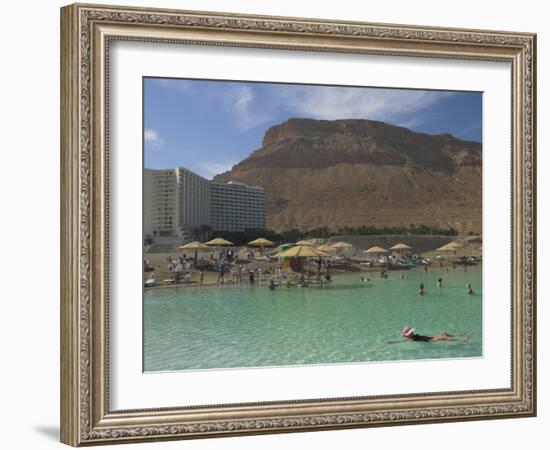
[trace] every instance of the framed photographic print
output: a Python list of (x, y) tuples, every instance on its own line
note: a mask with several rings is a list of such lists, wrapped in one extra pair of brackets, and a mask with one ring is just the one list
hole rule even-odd
[(135, 8), (77, 4), (61, 8), (62, 196), (62, 362), (62, 441), (73, 446), (96, 444), (529, 416), (536, 414), (535, 290), (535, 38), (534, 34)]

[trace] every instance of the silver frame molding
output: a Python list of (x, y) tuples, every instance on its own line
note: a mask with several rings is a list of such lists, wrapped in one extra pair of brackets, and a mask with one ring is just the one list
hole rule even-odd
[[(61, 386), (61, 441), (74, 446), (157, 440), (303, 431), (532, 416), (536, 415), (536, 281), (535, 140), (536, 34), (441, 28), (188, 11), (75, 4), (61, 8)], [(511, 387), (506, 389), (349, 398), (300, 400), (229, 405), (187, 406), (149, 410), (113, 411), (109, 408), (108, 383), (108, 213), (109, 209), (108, 186), (108, 72), (109, 44), (114, 40), (126, 40), (293, 50), (479, 60), (507, 61), (512, 67), (512, 260), (512, 324)]]

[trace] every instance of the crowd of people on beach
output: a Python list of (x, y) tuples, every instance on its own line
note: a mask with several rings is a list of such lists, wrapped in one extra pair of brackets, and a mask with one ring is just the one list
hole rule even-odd
[[(332, 280), (332, 264), (343, 265), (347, 261), (342, 257), (336, 259), (336, 254), (329, 257), (318, 257), (307, 260), (300, 258), (277, 264), (268, 264), (250, 252), (236, 252), (235, 248), (229, 247), (222, 249), (212, 250), (206, 255), (202, 254), (200, 259), (195, 251), (194, 257), (185, 254), (167, 257), (167, 269), (170, 274), (168, 279), (163, 280), (163, 284), (167, 285), (192, 284), (235, 284), (246, 283), (252, 285), (267, 285), (269, 289), (274, 290), (280, 286), (293, 286), (306, 287), (312, 284), (322, 286)], [(405, 255), (391, 255), (380, 259), (380, 279), (388, 279), (390, 271), (395, 270), (396, 263), (403, 265), (408, 263), (409, 267), (420, 266), (427, 272), (433, 263), (426, 259), (420, 254)], [(145, 286), (157, 286), (157, 277), (154, 266), (150, 264), (148, 260), (144, 260), (143, 270), (146, 275)], [(444, 265), (443, 259), (438, 256), (437, 262), (441, 271), (449, 272), (450, 267), (455, 270), (460, 262)], [(426, 296), (426, 289), (424, 283), (420, 283), (418, 289), (418, 296)], [(466, 287), (466, 293), (470, 296), (475, 295), (472, 286), (468, 283)], [(435, 284), (438, 289), (443, 288), (443, 278), (439, 276)], [(405, 279), (407, 270), (399, 270), (400, 279)], [(369, 276), (361, 275), (361, 282), (371, 282)], [(467, 271), (467, 263), (464, 259), (464, 270)], [(205, 272), (216, 272), (205, 277)], [(387, 261), (384, 266), (381, 261)]]

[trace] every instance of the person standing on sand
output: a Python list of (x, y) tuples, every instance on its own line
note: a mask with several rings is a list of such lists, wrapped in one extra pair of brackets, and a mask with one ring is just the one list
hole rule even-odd
[(217, 282), (221, 284), (224, 284), (225, 280), (225, 265), (223, 264), (221, 264), (219, 270), (219, 272)]
[(204, 270), (202, 269), (200, 270), (200, 274), (199, 281), (201, 286), (203, 285), (204, 277)]

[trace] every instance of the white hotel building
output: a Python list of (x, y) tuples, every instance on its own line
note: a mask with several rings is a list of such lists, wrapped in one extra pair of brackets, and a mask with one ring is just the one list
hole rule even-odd
[(266, 196), (263, 188), (235, 182), (224, 183), (208, 180), (187, 169), (180, 168), (161, 170), (145, 169), (143, 181), (143, 216), (144, 236), (157, 237), (183, 237), (189, 235), (193, 229), (208, 224), (214, 231), (242, 231), (253, 228), (266, 228)]

